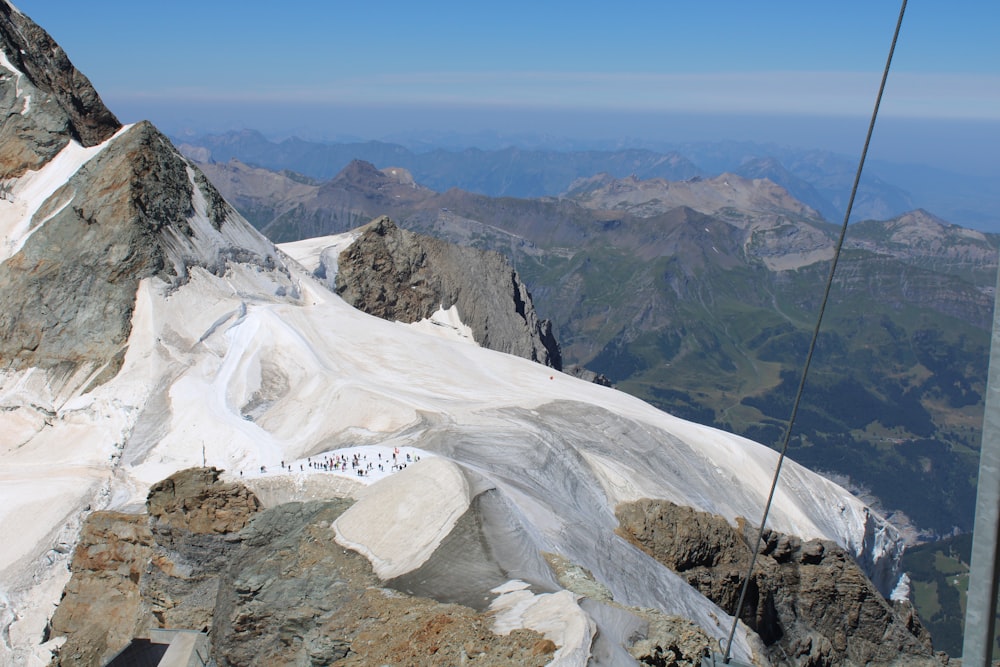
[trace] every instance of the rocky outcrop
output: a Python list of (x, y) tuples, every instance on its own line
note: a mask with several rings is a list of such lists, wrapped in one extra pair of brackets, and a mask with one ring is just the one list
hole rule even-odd
[(94, 512), (84, 523), (71, 565), (72, 576), (63, 593), (63, 597), (50, 622), (48, 634), (53, 637), (67, 637), (54, 664), (69, 666), (103, 665), (142, 632), (142, 599), (140, 593), (140, 580), (152, 554), (154, 541), (145, 516), (111, 512)]
[(47, 33), (5, 0), (0, 0), (0, 51), (16, 72), (5, 66), (0, 68), (0, 111), (4, 115), (0, 127), (0, 180), (16, 177), (47, 162), (73, 138), (84, 146), (96, 145), (111, 137), (122, 125), (105, 106), (87, 78), (74, 67), (66, 55)]
[(68, 637), (53, 664), (64, 666), (104, 664), (135, 637), (145, 636), (149, 628), (159, 627), (204, 630), (210, 629), (221, 576), (234, 552), (234, 537), (260, 509), (260, 502), (245, 486), (219, 481), (220, 471), (211, 467), (183, 470), (154, 485), (148, 494), (146, 515), (96, 512), (86, 520), (71, 566), (72, 576), (51, 623), (51, 635)]
[(384, 319), (415, 322), (429, 317), (439, 309), (456, 306), (463, 323), (472, 329), (474, 338), (483, 347), (521, 356), (557, 369), (561, 369), (561, 356), (549, 321), (538, 319), (529, 292), (507, 260), (497, 253), (458, 246), (400, 229), (389, 218), (381, 217), (364, 227), (359, 237), (339, 258), (336, 279), (336, 292), (355, 307)]
[(220, 482), (220, 471), (213, 467), (181, 471), (151, 487), (146, 505), (155, 546), (141, 588), (145, 604), (155, 620), (155, 627), (206, 630), (211, 627), (222, 574), (233, 554), (233, 536), (246, 526), (261, 507), (258, 498), (241, 484)]
[(351, 503), (345, 500), (290, 503), (263, 510), (254, 494), (241, 484), (223, 482), (216, 468), (185, 469), (152, 487), (147, 502), (148, 515), (94, 513), (87, 521), (73, 560), (73, 575), (51, 623), (51, 636), (67, 637), (53, 663), (58, 666), (103, 664), (133, 639), (155, 628), (202, 630), (210, 635), (212, 657), (218, 665), (366, 665), (393, 664), (456, 665), (468, 660), (489, 667), (505, 665), (545, 665), (557, 647), (533, 631), (517, 630), (503, 636), (493, 634), (490, 616), (459, 604), (445, 604), (384, 589), (364, 557), (334, 542), (330, 525)]
[[(937, 665), (941, 662), (931, 649), (930, 640), (909, 604), (889, 602), (880, 595), (847, 553), (833, 542), (820, 540), (805, 541), (773, 531), (766, 532), (740, 619), (757, 632), (767, 647), (771, 664), (828, 667), (836, 665)], [(664, 501), (645, 499), (616, 508), (623, 535), (686, 579), (688, 583), (729, 613), (734, 614), (751, 554), (747, 536), (731, 526), (722, 518)]]
[(194, 265), (220, 274), (233, 259), (273, 267), (274, 249), (250, 228), (197, 170), (149, 123), (141, 122), (125, 130), (48, 34), (4, 0), (0, 4), (0, 153), (0, 369), (22, 370), (33, 366), (50, 372), (54, 386), (75, 375), (78, 383), (100, 383), (115, 375), (123, 359), (138, 282), (155, 275), (173, 286), (183, 282)]
[(221, 471), (215, 468), (200, 468), (180, 472), (152, 486), (148, 495), (146, 506), (154, 532), (161, 544), (169, 543), (179, 531), (189, 534), (217, 534), (237, 532), (246, 526), (261, 506), (256, 496), (242, 484), (220, 482)]
[(123, 133), (83, 166), (39, 207), (32, 222), (34, 230), (15, 254), (0, 265), (0, 367), (19, 369), (38, 366), (66, 378), (81, 370), (84, 377), (103, 368), (100, 380), (115, 376), (129, 332), (138, 282), (154, 275), (175, 286), (187, 279), (191, 267), (200, 266), (220, 275), (230, 261), (246, 261), (273, 269), (273, 248), (249, 229), (199, 173), (195, 172), (152, 125), (142, 122)]

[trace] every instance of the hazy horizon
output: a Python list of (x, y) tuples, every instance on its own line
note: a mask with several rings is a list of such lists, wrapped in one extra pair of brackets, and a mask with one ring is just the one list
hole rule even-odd
[[(658, 111), (865, 114), (869, 113), (900, 5), (849, 0), (829, 6), (779, 0), (760, 5), (731, 1), (676, 6), (650, 1), (631, 2), (615, 10), (587, 1), (536, 4), (513, 0), (501, 8), (438, 0), (420, 5), (390, 0), (367, 6), (292, 0), (282, 3), (176, 0), (167, 7), (116, 0), (94, 0), (85, 4), (46, 0), (18, 0), (18, 6), (52, 34), (102, 94), (137, 100), (321, 104), (349, 107), (396, 106), (654, 110)], [(1000, 73), (993, 31), (1000, 7), (988, 0), (958, 0), (945, 6), (916, 4), (907, 9), (883, 113), (890, 116), (1000, 120), (1000, 91), (994, 86)]]
[[(900, 5), (850, 0), (831, 6), (780, 0), (761, 5), (731, 1), (678, 5), (642, 0), (615, 9), (585, 1), (536, 4), (515, 0), (500, 7), (439, 0), (421, 5), (392, 0), (368, 5), (289, 0), (283, 3), (178, 0), (168, 6), (112, 0), (72, 3), (53, 0), (21, 0), (15, 4), (51, 33), (124, 123), (148, 119), (170, 134), (255, 129), (272, 138), (391, 140), (403, 136), (502, 134), (539, 136), (585, 144), (649, 145), (703, 141), (750, 141), (799, 148), (818, 148), (856, 157), (860, 151)], [(991, 31), (1000, 20), (1000, 5), (988, 0), (959, 0), (946, 6), (924, 3), (908, 7), (869, 158), (936, 166), (963, 173), (1000, 179), (1000, 49)]]
[[(311, 110), (289, 110), (284, 114), (264, 108), (236, 109), (208, 105), (200, 108), (198, 117), (184, 115), (184, 108), (171, 115), (169, 106), (151, 120), (171, 136), (195, 136), (253, 129), (274, 142), (293, 137), (310, 141), (342, 143), (380, 141), (403, 144), (416, 149), (423, 140), (435, 147), (492, 149), (513, 145), (519, 147), (577, 150), (638, 147), (655, 149), (667, 145), (707, 142), (748, 142), (789, 148), (825, 150), (855, 158), (860, 155), (869, 118), (802, 115), (561, 112), (540, 112), (536, 110), (509, 110), (503, 114), (485, 110), (424, 109), (325, 109), (319, 114)], [(872, 160), (932, 166), (968, 175), (1000, 175), (1000, 121), (879, 118), (869, 155)], [(139, 121), (139, 109), (112, 100), (108, 104), (120, 115)]]

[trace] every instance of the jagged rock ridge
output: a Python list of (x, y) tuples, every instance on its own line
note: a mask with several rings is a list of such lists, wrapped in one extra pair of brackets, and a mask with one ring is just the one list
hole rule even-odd
[[(766, 643), (771, 661), (820, 667), (863, 665), (936, 665), (941, 659), (932, 653), (930, 639), (908, 603), (885, 601), (843, 549), (828, 540), (803, 540), (767, 529), (741, 617)], [(685, 578), (693, 586), (730, 613), (734, 613), (751, 555), (748, 543), (756, 539), (756, 529), (741, 521), (742, 533), (720, 517), (662, 501), (644, 500), (619, 506), (616, 511), (624, 533), (639, 546)]]
[(538, 319), (527, 289), (507, 260), (498, 254), (455, 245), (400, 229), (389, 218), (381, 217), (363, 228), (359, 236), (339, 258), (336, 277), (336, 292), (353, 306), (384, 319), (414, 322), (430, 317), (438, 310), (456, 306), (463, 323), (472, 329), (476, 342), (487, 348), (521, 356), (561, 370), (561, 356), (549, 321)]
[(87, 147), (94, 146), (108, 140), (122, 125), (105, 106), (87, 78), (76, 69), (62, 50), (45, 31), (4, 0), (0, 5), (0, 46), (4, 59), (4, 71), (0, 77), (0, 105), (4, 119), (0, 127), (0, 145), (4, 146), (0, 163), (0, 180), (16, 177), (47, 162), (72, 139)]

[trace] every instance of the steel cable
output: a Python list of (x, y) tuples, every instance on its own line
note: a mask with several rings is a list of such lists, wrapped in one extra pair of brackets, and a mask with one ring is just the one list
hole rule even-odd
[(818, 314), (789, 419), (787, 424), (773, 478), (761, 521), (756, 541), (751, 546), (751, 561), (740, 594), (731, 629), (726, 640), (723, 663), (730, 663), (732, 642), (736, 632), (764, 532), (767, 518), (773, 501), (781, 470), (788, 448), (793, 427), (804, 390), (810, 365), (813, 357), (846, 233), (878, 113), (907, 4), (907, 0), (902, 1), (896, 25), (861, 155), (836, 245)]

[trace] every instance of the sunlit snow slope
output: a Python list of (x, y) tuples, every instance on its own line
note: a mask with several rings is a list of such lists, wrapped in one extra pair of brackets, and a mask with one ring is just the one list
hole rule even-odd
[[(84, 509), (140, 505), (149, 485), (180, 469), (205, 463), (245, 476), (286, 477), (289, 499), (302, 478), (326, 473), (305, 471), (279, 472), (281, 464), (365, 444), (417, 448), (429, 456), (370, 488), (394, 484), (370, 516), (332, 538), (359, 548), (372, 541), (395, 576), (419, 567), (449, 531), (451, 521), (485, 490), (520, 540), (521, 579), (552, 584), (537, 553), (554, 551), (587, 568), (624, 604), (658, 608), (692, 618), (717, 637), (726, 630), (714, 620), (726, 616), (664, 568), (615, 534), (614, 504), (642, 497), (662, 498), (728, 517), (758, 517), (775, 461), (773, 451), (731, 435), (671, 417), (630, 396), (567, 376), (529, 361), (423, 333), (407, 325), (382, 321), (350, 308), (291, 262), (289, 273), (233, 263), (222, 277), (195, 268), (188, 283), (174, 290), (155, 277), (140, 284), (125, 361), (116, 378), (90, 392), (53, 405), (34, 371), (4, 374), (0, 399), (0, 432), (7, 434), (0, 458), (0, 534), (8, 536), (0, 561), (11, 641), (19, 647), (36, 641), (66, 576), (63, 557)], [(841, 488), (793, 464), (786, 466), (769, 525), (785, 533), (836, 540), (869, 564), (885, 590), (893, 583), (897, 545), (888, 528)], [(404, 519), (396, 536), (384, 534), (395, 504), (407, 505), (430, 494), (447, 507), (432, 506)], [(419, 474), (433, 455), (453, 463)]]

